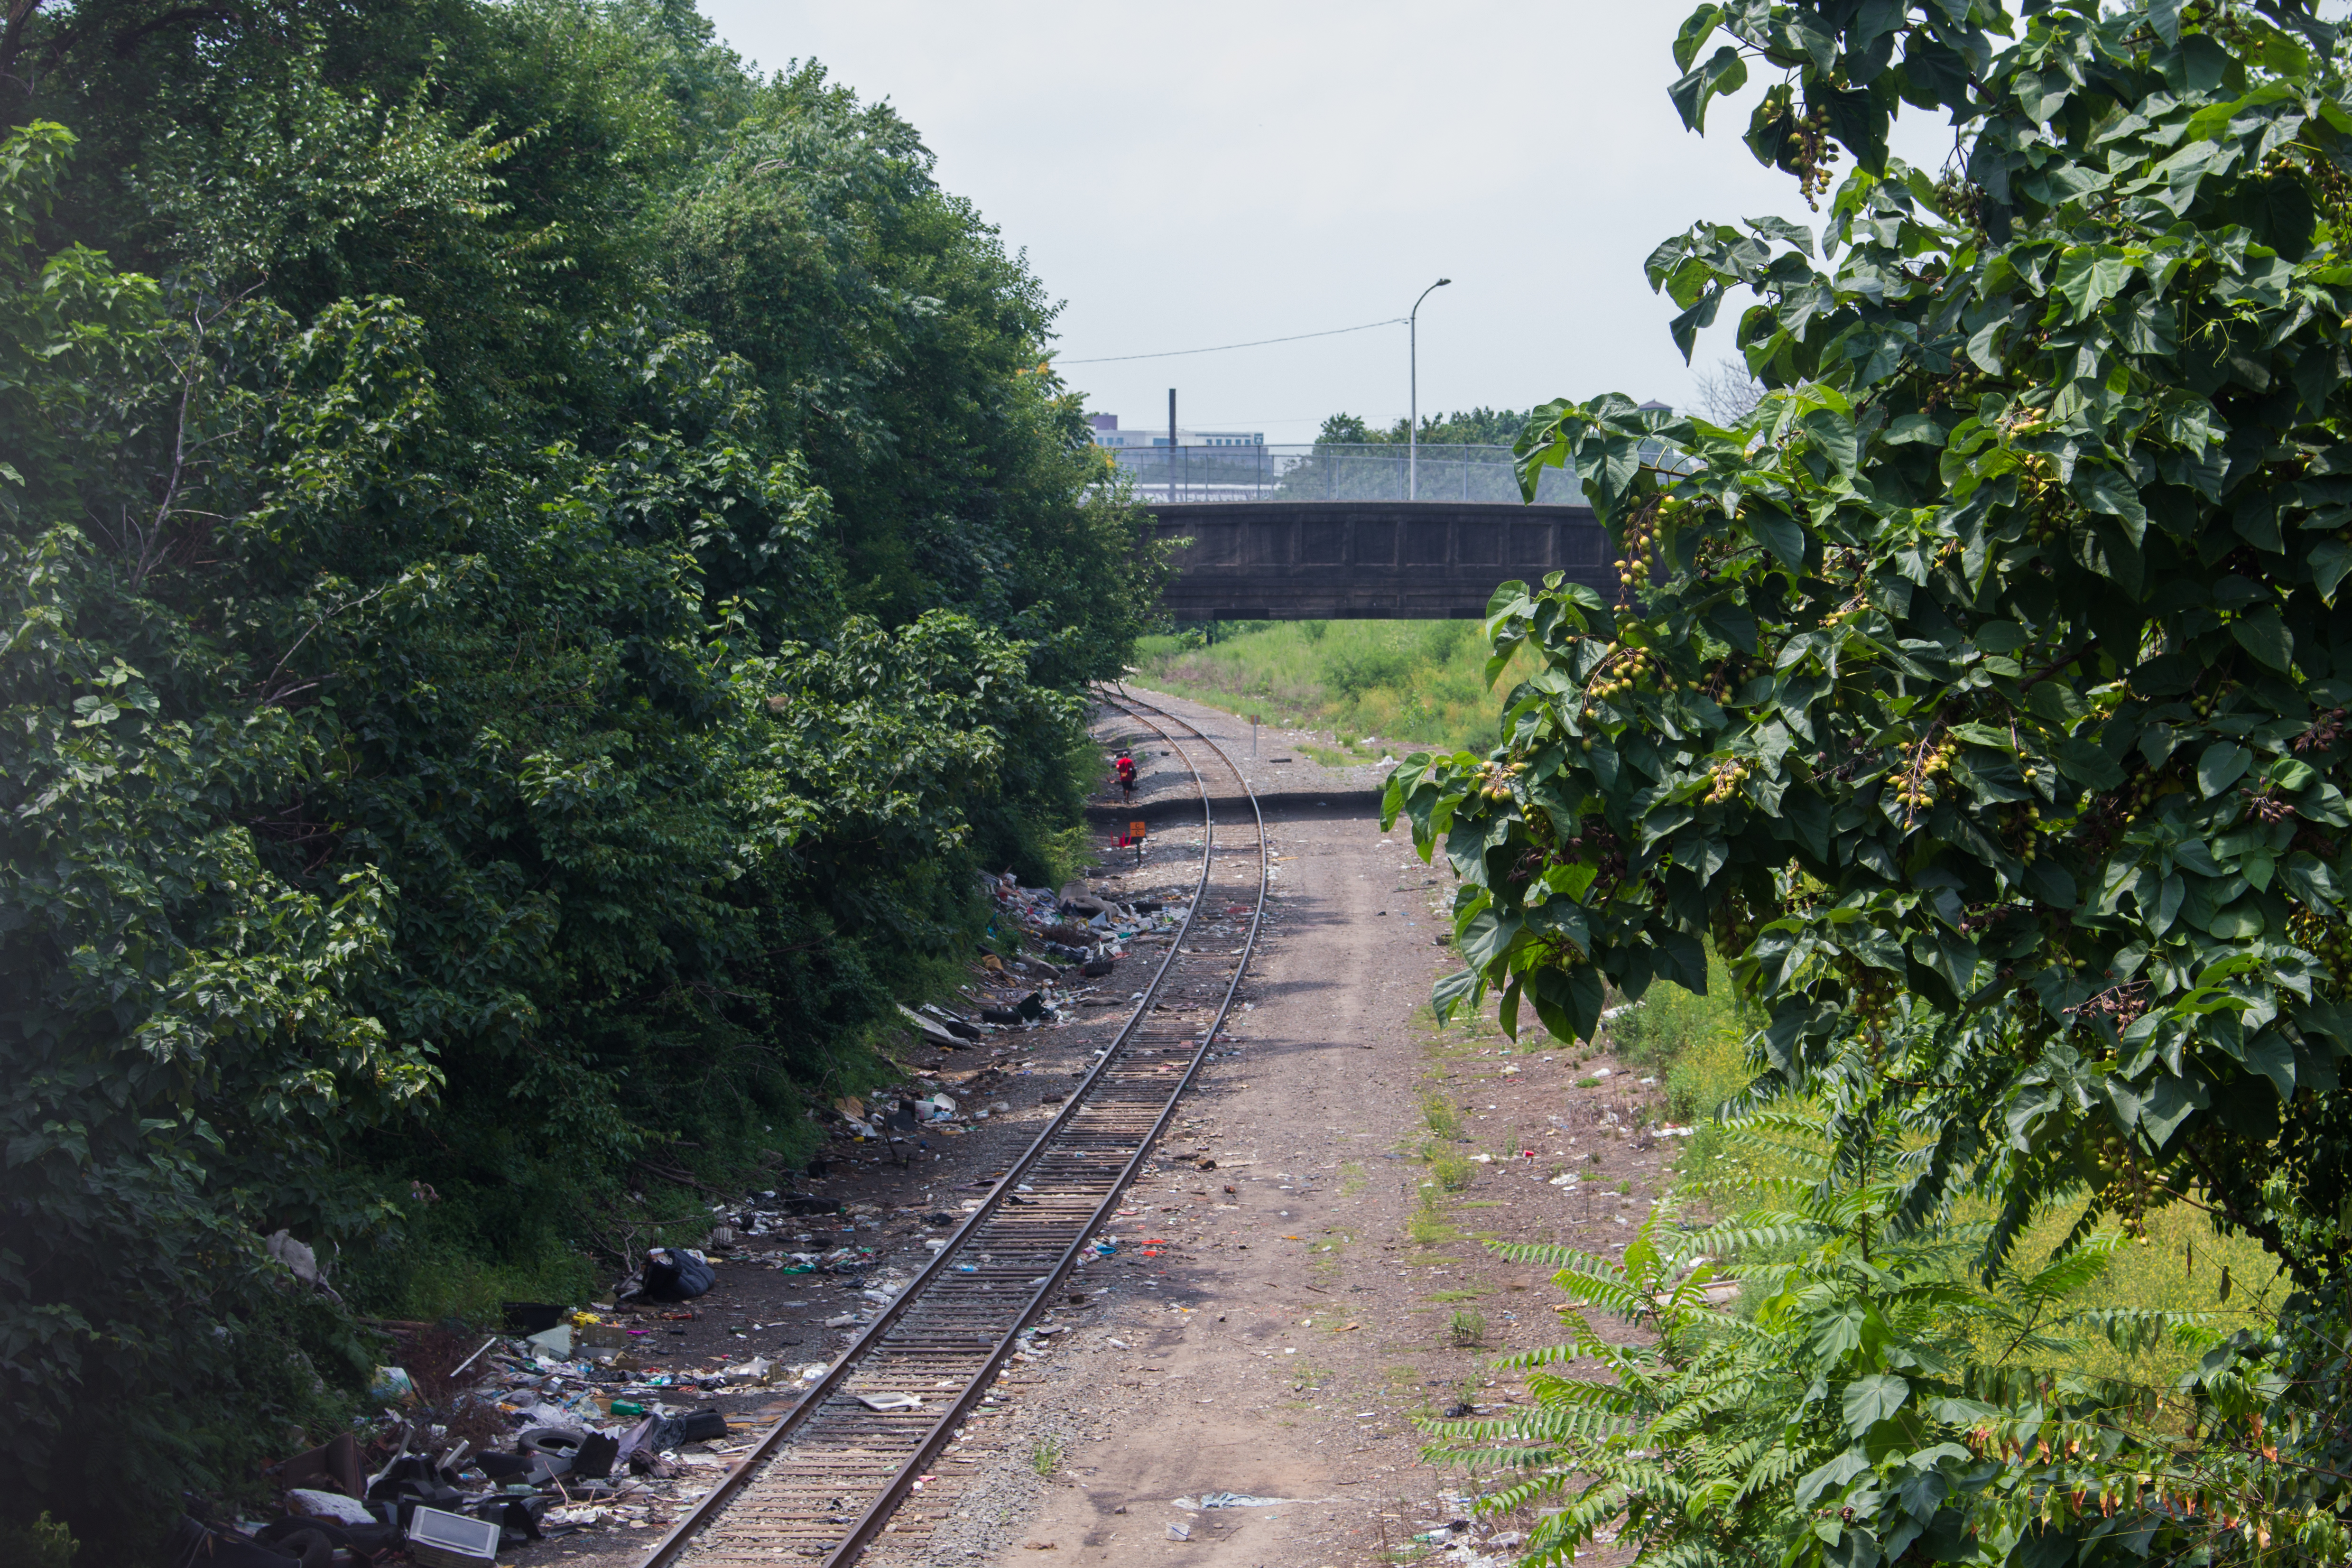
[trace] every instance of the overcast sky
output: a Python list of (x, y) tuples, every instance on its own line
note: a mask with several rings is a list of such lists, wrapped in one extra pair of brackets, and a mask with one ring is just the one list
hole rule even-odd
[[(1618, 392), (1689, 405), (1695, 381), (1665, 332), (1673, 308), (1648, 289), (1640, 264), (1655, 244), (1700, 218), (1727, 222), (1765, 213), (1811, 220), (1789, 177), (1759, 167), (1738, 140), (1761, 79), (1738, 102), (1717, 101), (1705, 140), (1684, 132), (1667, 99), (1673, 34), (1689, 5), (1672, 0), (1550, 0), (1549, 4), (1202, 3), (1166, 11), (1014, 0), (704, 0), (722, 36), (766, 68), (814, 58), (866, 99), (886, 98), (925, 135), (945, 188), (971, 198), (1061, 301), (1059, 361), (1091, 408), (1161, 428), (1172, 384), (1186, 428), (1239, 427), (1302, 442), (1334, 411), (1388, 424), (1406, 413), (1409, 356), (1403, 326), (1226, 353), (1087, 364), (1071, 363), (1314, 332), (1403, 316), (1429, 282), (1453, 279), (1421, 308), (1420, 405), (1423, 413)], [(1915, 114), (1897, 148), (1932, 167), (1944, 141)], [(1695, 358), (1701, 369), (1730, 353), (1731, 308)]]

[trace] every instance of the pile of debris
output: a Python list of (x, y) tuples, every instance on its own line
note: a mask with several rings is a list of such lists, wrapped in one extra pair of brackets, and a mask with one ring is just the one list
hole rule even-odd
[[(500, 1550), (562, 1532), (604, 1528), (666, 1528), (742, 1460), (753, 1442), (707, 1400), (713, 1392), (761, 1386), (795, 1402), (825, 1373), (827, 1361), (781, 1366), (762, 1356), (741, 1364), (656, 1370), (639, 1358), (652, 1328), (633, 1325), (616, 1303), (579, 1311), (539, 1304), (509, 1303), (507, 1333), (491, 1335), (449, 1372), (418, 1378), (401, 1367), (379, 1368), (374, 1394), (382, 1411), (358, 1429), (270, 1468), (283, 1510), (275, 1521), (184, 1519), (178, 1562), (186, 1568), (275, 1568), (400, 1556), (443, 1565), (489, 1565)], [(659, 1280), (658, 1254), (666, 1251), (691, 1292), (698, 1261), (706, 1289), (709, 1260), (698, 1251), (659, 1248), (630, 1283)], [(810, 1270), (870, 1268), (861, 1248), (841, 1247), (806, 1258)], [(903, 1280), (873, 1280), (865, 1294), (889, 1300)], [(430, 1340), (449, 1338), (446, 1327), (409, 1348), (430, 1355)]]
[(1088, 889), (1082, 881), (1071, 881), (1057, 891), (1020, 887), (1008, 872), (992, 888), (1000, 910), (1046, 954), (1080, 965), (1082, 974), (1094, 979), (1108, 973), (1118, 959), (1124, 956), (1126, 943), (1145, 932), (1167, 929), (1181, 923), (1187, 909), (1150, 900), (1120, 902)]

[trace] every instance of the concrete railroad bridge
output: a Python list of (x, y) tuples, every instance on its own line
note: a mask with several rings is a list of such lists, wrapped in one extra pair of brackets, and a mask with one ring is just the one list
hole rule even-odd
[(1163, 601), (1175, 621), (1481, 617), (1496, 586), (1513, 578), (1535, 584), (1555, 569), (1614, 601), (1618, 585), (1608, 560), (1607, 538), (1589, 506), (1450, 501), (1301, 500), (1150, 503), (1159, 538), (1194, 541), (1175, 557), (1180, 574), (1168, 585)]

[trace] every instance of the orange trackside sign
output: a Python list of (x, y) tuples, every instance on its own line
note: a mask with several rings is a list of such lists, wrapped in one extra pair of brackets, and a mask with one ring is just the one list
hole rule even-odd
[(1129, 823), (1129, 835), (1131, 839), (1143, 839), (1147, 835), (1147, 824), (1140, 820), (1134, 820)]

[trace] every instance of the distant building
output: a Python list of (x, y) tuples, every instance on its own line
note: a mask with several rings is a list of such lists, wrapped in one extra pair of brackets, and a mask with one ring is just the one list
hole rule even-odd
[[(1121, 431), (1117, 415), (1097, 414), (1088, 416), (1097, 447), (1123, 448), (1166, 447), (1170, 443), (1165, 426), (1155, 432), (1141, 429)], [(1177, 444), (1181, 447), (1232, 447), (1264, 446), (1265, 433), (1230, 430), (1198, 431), (1178, 428)]]

